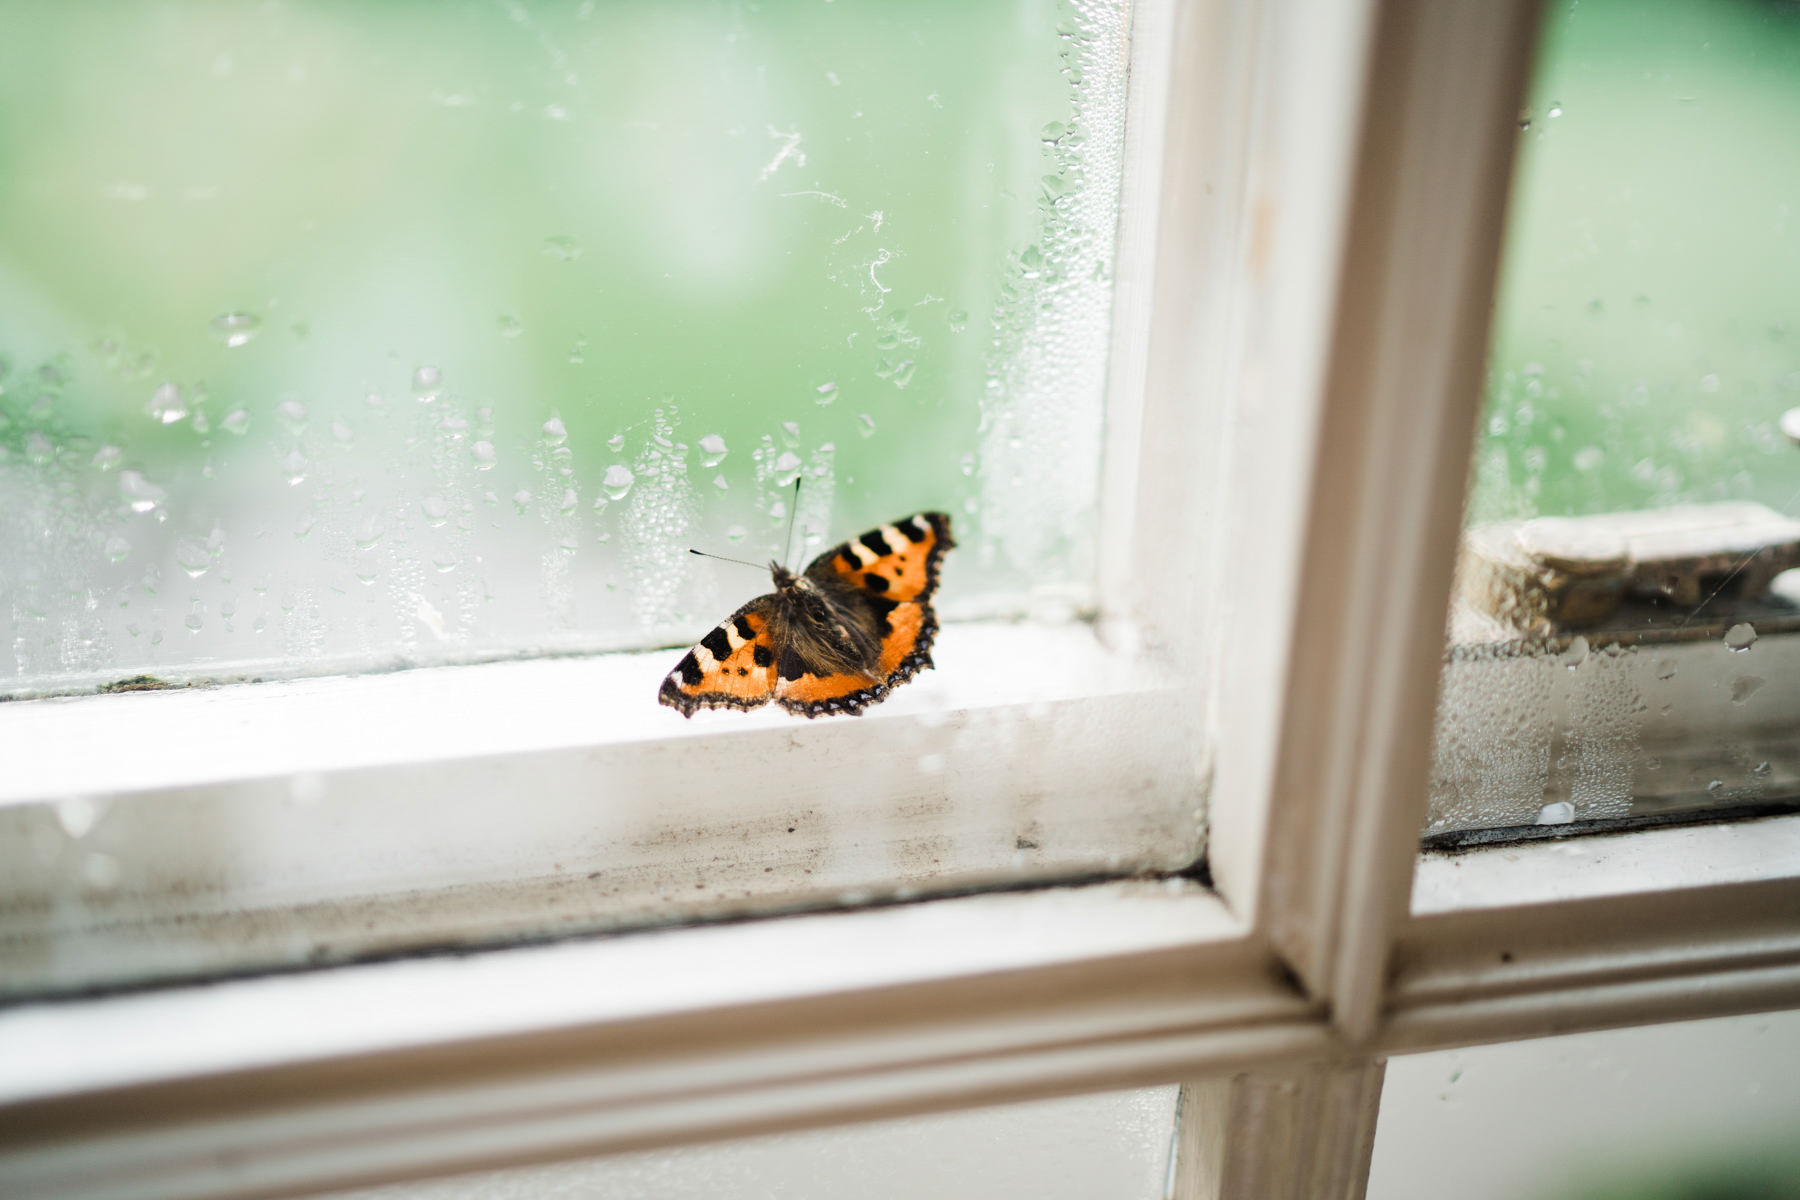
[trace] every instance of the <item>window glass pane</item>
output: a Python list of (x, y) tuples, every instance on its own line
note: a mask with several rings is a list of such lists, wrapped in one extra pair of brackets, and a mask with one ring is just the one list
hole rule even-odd
[(986, 1200), (998, 1196), (1028, 1196), (1045, 1200), (1162, 1200), (1173, 1136), (1176, 1088), (1163, 1087), (943, 1114), (685, 1148), (491, 1172), (438, 1181), (336, 1193), (318, 1200), (510, 1200), (513, 1196), (555, 1200), (578, 1197), (737, 1200), (777, 1196), (795, 1200), (823, 1200), (939, 1197), (945, 1200)]
[(691, 641), (764, 584), (748, 571), (687, 556), (690, 544), (758, 562), (781, 555), (795, 475), (805, 553), (923, 508), (950, 512), (962, 547), (948, 562), (947, 610), (1078, 609), (1089, 600), (1096, 470), (1123, 114), (1123, 4), (1017, 1), (858, 4), (358, 3), (306, 0), (228, 10), (196, 0), (150, 5), (0, 3), (0, 520), (0, 690), (22, 694), (133, 677), (225, 677)]
[(1800, 161), (1791, 132), (1800, 120), (1800, 10), (1781, 3), (1589, 0), (1548, 10), (1537, 71), (1519, 120), (1521, 140), (1444, 682), (1430, 834), (1478, 827), (1543, 825), (1772, 804), (1800, 794), (1800, 575), (1781, 572), (1800, 564), (1800, 218)]
[(1793, 1196), (1800, 1173), (1800, 1080), (1790, 1068), (1800, 1053), (1800, 1013), (1789, 1012), (1640, 1028), (1396, 1057), (1386, 1067), (1367, 1200), (1436, 1200), (1454, 1178), (1454, 1193), (1466, 1200), (1759, 1200)]

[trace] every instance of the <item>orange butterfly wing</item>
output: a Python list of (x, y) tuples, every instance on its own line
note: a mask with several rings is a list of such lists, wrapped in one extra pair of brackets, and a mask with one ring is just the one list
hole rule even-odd
[(776, 691), (776, 649), (770, 634), (767, 609), (779, 599), (772, 594), (754, 599), (710, 632), (684, 656), (660, 686), (659, 700), (689, 716), (700, 708), (723, 707), (749, 709), (766, 704)]
[(891, 601), (928, 601), (937, 584), (938, 569), (945, 552), (955, 544), (951, 536), (949, 518), (943, 513), (922, 513), (873, 530), (820, 556), (808, 569), (808, 574), (817, 574), (825, 568), (863, 590)]
[(828, 572), (858, 588), (885, 618), (887, 628), (881, 639), (881, 655), (875, 672), (888, 689), (907, 681), (919, 670), (932, 666), (930, 650), (938, 625), (930, 603), (937, 586), (940, 565), (946, 552), (955, 545), (947, 514), (927, 511), (874, 529), (823, 554), (808, 567), (809, 576)]
[(889, 689), (882, 680), (865, 675), (855, 674), (818, 675), (802, 670), (795, 678), (777, 677), (776, 700), (789, 711), (810, 717), (840, 713), (855, 715), (866, 705), (878, 702), (885, 697)]

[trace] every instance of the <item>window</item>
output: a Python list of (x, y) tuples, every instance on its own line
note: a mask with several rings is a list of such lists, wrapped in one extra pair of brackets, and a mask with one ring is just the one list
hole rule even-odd
[(0, 689), (15, 696), (78, 690), (147, 674), (169, 682), (308, 674), (693, 642), (757, 584), (756, 577), (690, 557), (689, 544), (757, 562), (783, 556), (793, 478), (801, 475), (805, 550), (928, 506), (953, 512), (961, 540), (946, 607), (1001, 616), (1091, 609), (1098, 452), (1122, 142), (1125, 10), (1113, 2), (1055, 8), (996, 0), (953, 11), (887, 3), (803, 15), (775, 6), (471, 3), (364, 11), (326, 4), (268, 7), (224, 21), (205, 3), (115, 14), (97, 6), (14, 6), (5, 62), (5, 459), (4, 603), (10, 645)]
[[(62, 862), (61, 885), (7, 903), (7, 947), (32, 978), (0, 1013), (0, 1185), (27, 1194), (301, 1195), (984, 1105), (1178, 1084), (1172, 1195), (1362, 1194), (1388, 1055), (1800, 1005), (1800, 819), (1793, 814), (1423, 853), (1441, 652), (1513, 155), (1536, 13), (1526, 4), (1390, 3), (1133, 6), (1092, 581), (1096, 621), (950, 626), (937, 682), (856, 722), (720, 721), (652, 727), (640, 701), (573, 718), (576, 697), (649, 694), (667, 657), (529, 661), (253, 688), (54, 699), (0, 705), (0, 735), (19, 748), (6, 845)], [(119, 817), (276, 902), (246, 906), (226, 887), (199, 891), (218, 936), (169, 935), (84, 907), (122, 858), (96, 842)], [(607, 790), (645, 800), (640, 919), (618, 920), (569, 870), (582, 803)], [(284, 854), (315, 865), (362, 846), (352, 903), (319, 894)], [(1028, 803), (1064, 813), (1065, 857), (1033, 861), (1018, 831)], [(171, 755), (169, 713), (255, 744)], [(198, 807), (242, 823), (164, 824), (130, 810), (150, 777), (165, 814)], [(492, 719), (371, 724), (371, 713), (458, 713), (468, 700)], [(826, 827), (812, 849), (784, 847), (789, 811)], [(667, 902), (721, 872), (731, 883), (693, 908)], [(850, 763), (891, 791), (829, 789)], [(900, 848), (944, 849), (924, 875), (907, 876)], [(269, 732), (309, 704), (310, 735), (283, 742)], [(615, 937), (559, 937), (633, 925), (663, 925)], [(372, 843), (331, 830), (393, 826)]]
[(1800, 20), (1781, 6), (1682, 4), (1652, 10), (1603, 1), (1547, 20), (1540, 63), (1520, 115), (1520, 150), (1444, 678), (1430, 833), (1451, 841), (1483, 828), (1527, 826), (1542, 834), (1598, 819), (1655, 822), (1721, 810), (1748, 813), (1786, 807), (1796, 794), (1800, 709), (1795, 634), (1800, 618), (1800, 539), (1797, 443), (1780, 433), (1784, 413), (1800, 404), (1790, 281), (1800, 261), (1800, 239), (1789, 228), (1800, 176), (1792, 159), (1766, 153), (1768, 131), (1800, 115)]
[(1471, 1200), (1529, 1196), (1584, 1198), (1694, 1194), (1777, 1196), (1790, 1189), (1797, 1164), (1791, 1133), (1800, 1114), (1800, 1095), (1776, 1065), (1792, 1059), (1800, 1018), (1784, 1013), (1720, 1018), (1399, 1057), (1390, 1061), (1368, 1195), (1388, 1200), (1435, 1195), (1430, 1182), (1456, 1172)]
[[(1157, 719), (1174, 675), (1120, 660), (1093, 637), (1102, 423), (1124, 139), (1126, 10), (1117, 3), (846, 6), (844, 10), (485, 3), (368, 10), (302, 3), (221, 20), (206, 3), (115, 15), (84, 5), (19, 10), (11, 61), (2, 326), (13, 340), (0, 456), (0, 594), (12, 635), (0, 689), (21, 696), (223, 681), (224, 687), (12, 711), (14, 739), (41, 742), (43, 775), (12, 780), (0, 901), (21, 916), (3, 994), (28, 995), (921, 894), (999, 883), (1183, 870), (1200, 858), (1204, 827), (1197, 724)], [(686, 550), (779, 559), (792, 519), (802, 560), (879, 523), (929, 507), (950, 512), (959, 546), (946, 562), (938, 672), (853, 726), (707, 712), (685, 724), (651, 699), (681, 652), (557, 660), (544, 655), (692, 644), (768, 582)], [(392, 675), (391, 668), (492, 661), (498, 665)], [(1092, 794), (1118, 782), (1129, 795), (1100, 810)]]

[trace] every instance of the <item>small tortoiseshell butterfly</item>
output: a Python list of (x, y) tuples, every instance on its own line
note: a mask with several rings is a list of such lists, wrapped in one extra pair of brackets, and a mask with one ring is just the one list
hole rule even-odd
[(772, 700), (792, 712), (809, 717), (840, 713), (856, 714), (932, 663), (929, 651), (938, 627), (931, 603), (943, 554), (954, 545), (948, 515), (927, 511), (874, 529), (819, 556), (798, 576), (777, 563), (769, 564), (776, 591), (750, 600), (683, 657), (659, 688), (659, 701), (690, 717), (698, 708), (756, 708)]

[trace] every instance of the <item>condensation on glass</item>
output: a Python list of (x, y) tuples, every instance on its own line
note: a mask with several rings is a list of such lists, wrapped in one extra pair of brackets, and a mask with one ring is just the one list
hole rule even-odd
[(1800, 117), (1800, 11), (1784, 5), (1679, 3), (1649, 7), (1615, 0), (1548, 10), (1536, 74), (1519, 121), (1520, 150), (1443, 680), (1429, 833), (1664, 815), (1685, 810), (1756, 809), (1800, 799), (1800, 519), (1800, 174), (1800, 157), (1786, 151)]
[(1071, 617), (1091, 603), (1100, 413), (1124, 116), (1126, 5), (1111, 2), (767, 6), (480, 3), (353, 6), (295, 1), (230, 11), (196, 1), (141, 7), (0, 0), (0, 596), (0, 696), (79, 690), (144, 675), (170, 680), (304, 673), (690, 641), (767, 581), (685, 553), (690, 544), (753, 561), (780, 556), (794, 479), (807, 549), (925, 507), (953, 512), (962, 549), (948, 563), (944, 610)]

